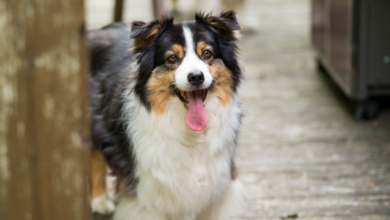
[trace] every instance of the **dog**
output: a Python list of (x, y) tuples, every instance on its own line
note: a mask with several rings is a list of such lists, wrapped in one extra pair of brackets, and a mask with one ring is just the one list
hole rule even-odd
[[(91, 182), (91, 204), (93, 212), (110, 213), (115, 209), (113, 220), (189, 220), (224, 219), (230, 215), (231, 211), (236, 210), (244, 188), (237, 177), (237, 170), (234, 160), (237, 149), (237, 141), (242, 112), (238, 92), (243, 73), (238, 61), (236, 42), (240, 26), (233, 11), (225, 11), (218, 15), (199, 13), (195, 14), (195, 21), (179, 23), (174, 23), (172, 17), (164, 17), (147, 23), (140, 21), (131, 22), (131, 32), (126, 24), (114, 23), (103, 28), (89, 33), (88, 38), (90, 61), (89, 65), (90, 109), (91, 131), (94, 148), (92, 155)], [(109, 200), (105, 188), (106, 163), (116, 178), (116, 190), (117, 206)]]

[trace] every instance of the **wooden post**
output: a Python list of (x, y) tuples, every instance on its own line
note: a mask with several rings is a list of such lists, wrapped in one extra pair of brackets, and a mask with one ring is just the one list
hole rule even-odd
[(164, 16), (164, 13), (163, 0), (153, 0), (153, 9), (155, 18), (160, 18), (163, 14)]
[(0, 220), (83, 220), (90, 219), (87, 185), (88, 144), (87, 93), (87, 76), (86, 47), (84, 25), (84, 2), (79, 0), (60, 0), (30, 1), (6, 0), (0, 2), (0, 158)]
[(124, 0), (115, 0), (114, 13), (114, 21), (119, 22), (117, 21), (122, 21), (123, 19), (124, 2)]

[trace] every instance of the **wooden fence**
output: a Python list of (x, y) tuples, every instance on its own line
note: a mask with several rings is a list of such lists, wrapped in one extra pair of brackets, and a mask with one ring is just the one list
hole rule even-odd
[(80, 220), (90, 219), (90, 211), (88, 199), (87, 174), (89, 160), (88, 149), (89, 142), (87, 108), (87, 70), (84, 19), (84, 2), (80, 0), (45, 0), (41, 1), (1, 0), (0, 5), (0, 220)]

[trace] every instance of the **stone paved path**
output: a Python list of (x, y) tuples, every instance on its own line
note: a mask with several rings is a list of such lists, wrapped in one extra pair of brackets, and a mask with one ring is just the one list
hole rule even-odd
[[(314, 65), (314, 58), (310, 43), (309, 21), (310, 17), (310, 0), (248, 0), (247, 13), (260, 20), (257, 32), (245, 35), (239, 44), (241, 56), (246, 73), (246, 79), (242, 87), (242, 97), (244, 116), (239, 140), (240, 150), (238, 162), (241, 167), (240, 177), (245, 184), (248, 192), (243, 211), (233, 219), (238, 220), (250, 219), (263, 220), (280, 219), (290, 213), (297, 213), (298, 219), (343, 220), (383, 220), (390, 219), (390, 110), (384, 109), (379, 119), (373, 122), (358, 122), (353, 119), (348, 102), (325, 74), (317, 72)], [(94, 14), (94, 7), (99, 7), (99, 2), (88, 7), (88, 27), (97, 27), (104, 24)], [(139, 4), (138, 14), (133, 14), (139, 18), (150, 19), (151, 13), (148, 4)], [(127, 15), (126, 20), (132, 20), (131, 15)]]

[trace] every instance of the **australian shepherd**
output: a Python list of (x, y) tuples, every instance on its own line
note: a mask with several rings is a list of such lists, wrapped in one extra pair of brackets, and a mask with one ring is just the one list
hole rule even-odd
[(236, 210), (242, 187), (238, 179), (234, 159), (237, 149), (237, 136), (239, 131), (241, 114), (239, 97), (237, 93), (242, 74), (237, 58), (237, 47), (235, 43), (240, 27), (233, 11), (227, 11), (215, 16), (209, 14), (199, 13), (195, 15), (195, 21), (179, 23), (173, 23), (173, 18), (166, 17), (146, 23), (139, 21), (132, 22), (131, 29), (121, 23), (115, 23), (88, 34), (90, 54), (90, 85), (91, 131), (95, 150), (92, 155), (92, 210), (101, 213), (111, 213), (116, 206), (108, 198), (105, 190), (106, 162), (116, 177), (117, 206), (114, 215), (114, 220), (204, 220), (225, 219), (231, 211)]

